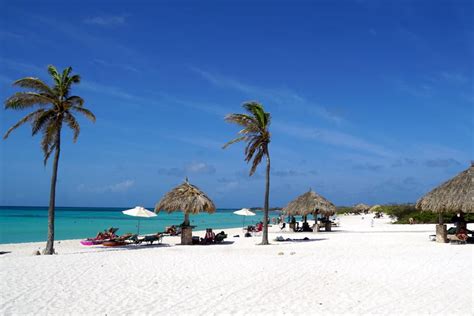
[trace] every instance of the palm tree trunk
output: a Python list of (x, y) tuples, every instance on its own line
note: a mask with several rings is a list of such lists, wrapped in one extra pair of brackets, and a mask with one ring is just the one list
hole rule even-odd
[(54, 248), (54, 231), (55, 209), (55, 201), (56, 187), (58, 166), (60, 154), (60, 129), (58, 129), (56, 146), (54, 159), (52, 173), (50, 193), (50, 200), (48, 212), (48, 235), (46, 247), (44, 251), (44, 255), (51, 255), (55, 253)]
[(269, 244), (268, 237), (268, 224), (269, 204), (269, 200), (270, 178), (270, 157), (267, 149), (266, 159), (267, 157), (266, 176), (265, 198), (264, 205), (264, 210), (263, 229), (262, 240), (261, 244), (263, 245), (267, 245)]

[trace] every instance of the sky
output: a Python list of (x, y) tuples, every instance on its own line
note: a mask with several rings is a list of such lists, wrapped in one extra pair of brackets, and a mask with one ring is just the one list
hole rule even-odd
[[(260, 101), (272, 116), (270, 206), (282, 206), (311, 188), (338, 205), (414, 202), (425, 193), (468, 167), (473, 157), (474, 82), (473, 77), (474, 10), (472, 1), (193, 1), (26, 1), (0, 0), (0, 99), (4, 100), (20, 89), (11, 86), (14, 80), (27, 76), (39, 77), (51, 84), (46, 69), (50, 63), (62, 69), (70, 66), (83, 80), (71, 90), (85, 99), (85, 106), (95, 113), (97, 120), (94, 124), (80, 117), (81, 133), (76, 144), (69, 130), (63, 131), (56, 204), (62, 206), (152, 206), (168, 191), (188, 178), (212, 198), (218, 208), (237, 208), (263, 205), (265, 179), (263, 163), (253, 177), (248, 176), (250, 167), (244, 160), (244, 144), (236, 144), (225, 150), (221, 146), (237, 135), (238, 127), (224, 122), (225, 114), (243, 112), (242, 103), (251, 100)], [(0, 205), (48, 205), (52, 160), (44, 167), (39, 136), (31, 137), (31, 127), (25, 125), (0, 142)], [(28, 111), (1, 110), (0, 129), (2, 134)]]

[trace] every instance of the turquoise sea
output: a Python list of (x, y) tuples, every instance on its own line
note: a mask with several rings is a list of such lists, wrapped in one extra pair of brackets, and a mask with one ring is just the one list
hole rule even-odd
[[(55, 220), (55, 240), (78, 239), (95, 236), (97, 232), (113, 226), (119, 228), (118, 234), (137, 231), (138, 219), (121, 213), (125, 208), (65, 207), (56, 207)], [(47, 231), (48, 207), (22, 207), (0, 206), (0, 243), (15, 243), (45, 241), (47, 237)], [(204, 213), (190, 216), (191, 224), (197, 226), (195, 230), (203, 230), (207, 228), (222, 229), (242, 226), (243, 217), (231, 213), (236, 209), (219, 209), (213, 214)], [(181, 224), (185, 216), (181, 212), (168, 213), (159, 213), (157, 217), (140, 219), (140, 233), (143, 234), (163, 231), (166, 226)], [(258, 212), (256, 216), (245, 218), (246, 223), (253, 224), (261, 220), (262, 213)]]

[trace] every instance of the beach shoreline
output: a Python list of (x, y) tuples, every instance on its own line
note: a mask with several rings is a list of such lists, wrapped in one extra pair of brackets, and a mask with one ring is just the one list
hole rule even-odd
[[(465, 315), (472, 312), (473, 264), (473, 245), (455, 245), (430, 242), (428, 236), (434, 233), (434, 224), (402, 225), (390, 224), (387, 218), (374, 220), (374, 228), (368, 216), (341, 216), (341, 225), (331, 232), (307, 233), (281, 232), (276, 224), (270, 228), (271, 246), (259, 246), (261, 235), (243, 239), (242, 228), (224, 229), (228, 236), (224, 245), (190, 246), (178, 245), (180, 237), (165, 237), (162, 245), (114, 248), (81, 246), (78, 240), (57, 241), (57, 256), (32, 256), (37, 247), (44, 247), (44, 243), (2, 244), (0, 250), (12, 252), (0, 256), (2, 281), (0, 311), (4, 315), (19, 314), (156, 314), (249, 314), (436, 314)], [(300, 240), (307, 236), (308, 241), (278, 242), (273, 240), (278, 236)], [(203, 231), (196, 231), (192, 234), (203, 237)]]

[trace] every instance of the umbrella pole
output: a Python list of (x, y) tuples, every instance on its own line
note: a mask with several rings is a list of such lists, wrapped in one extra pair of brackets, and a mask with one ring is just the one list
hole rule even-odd
[(139, 235), (140, 223), (140, 219), (138, 219), (138, 224), (137, 231), (137, 235)]

